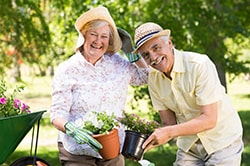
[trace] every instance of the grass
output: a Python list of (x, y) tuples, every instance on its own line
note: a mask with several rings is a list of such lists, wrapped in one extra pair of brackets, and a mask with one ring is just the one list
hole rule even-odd
[[(242, 157), (242, 166), (247, 166), (250, 162), (250, 100), (250, 83), (239, 78), (228, 85), (228, 93), (230, 96), (234, 106), (239, 112), (240, 117), (241, 117), (244, 130), (244, 138), (245, 148)], [(51, 102), (50, 96), (51, 88), (51, 78), (47, 77), (46, 78), (34, 77), (28, 77), (23, 80), (29, 84), (26, 84), (26, 89), (21, 97), (23, 101), (30, 105), (34, 111), (39, 110), (49, 109)], [(47, 161), (53, 166), (59, 166), (58, 153), (56, 142), (57, 132), (49, 123), (49, 112), (44, 114), (41, 124), (39, 135), (39, 139), (37, 152), (37, 156)], [(144, 158), (153, 162), (158, 166), (167, 165), (172, 165), (175, 159), (175, 155), (177, 148), (174, 141), (172, 141), (165, 145), (151, 150), (144, 155)], [(24, 156), (29, 156), (30, 152), (31, 132), (29, 132), (3, 165), (4, 166), (8, 166), (14, 161)], [(139, 166), (139, 164), (133, 161), (126, 160), (126, 166)], [(131, 96), (128, 97), (131, 99)]]

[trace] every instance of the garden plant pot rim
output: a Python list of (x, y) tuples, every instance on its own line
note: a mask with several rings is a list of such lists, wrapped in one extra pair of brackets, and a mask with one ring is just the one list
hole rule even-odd
[(91, 135), (95, 138), (95, 137), (99, 137), (104, 135), (108, 135), (114, 133), (116, 129), (117, 131), (118, 129), (117, 128), (113, 128), (113, 129), (106, 133), (96, 134)]
[(149, 136), (152, 134), (147, 134), (136, 131), (132, 130), (125, 130), (125, 132), (127, 132), (136, 133), (140, 135), (144, 135), (148, 137)]

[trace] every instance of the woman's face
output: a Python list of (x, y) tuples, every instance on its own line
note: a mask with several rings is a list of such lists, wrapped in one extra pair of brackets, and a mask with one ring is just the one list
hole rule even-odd
[(87, 31), (86, 32), (84, 35), (85, 41), (83, 47), (83, 55), (86, 59), (88, 61), (93, 64), (95, 64), (97, 60), (99, 60), (107, 50), (109, 45), (110, 35), (110, 28), (108, 25), (104, 25), (97, 28), (94, 28)]

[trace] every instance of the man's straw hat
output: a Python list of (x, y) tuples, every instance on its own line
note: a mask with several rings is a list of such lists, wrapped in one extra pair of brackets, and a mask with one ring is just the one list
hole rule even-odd
[(138, 50), (144, 43), (153, 38), (161, 36), (170, 36), (170, 31), (169, 29), (163, 30), (163, 28), (157, 24), (150, 22), (140, 25), (135, 31), (135, 35), (134, 40), (135, 40), (136, 48), (133, 52), (133, 53), (137, 53)]
[(122, 42), (119, 36), (115, 23), (110, 14), (107, 8), (106, 8), (102, 6), (98, 6), (100, 7), (93, 8), (89, 10), (83, 14), (77, 19), (75, 23), (75, 27), (79, 34), (79, 35), (76, 46), (76, 50), (78, 50), (84, 43), (84, 38), (80, 31), (86, 23), (87, 23), (94, 20), (104, 20), (108, 22), (110, 26), (113, 30), (114, 31), (114, 35), (113, 48), (110, 48), (112, 49), (108, 51), (116, 52), (120, 50), (122, 46)]

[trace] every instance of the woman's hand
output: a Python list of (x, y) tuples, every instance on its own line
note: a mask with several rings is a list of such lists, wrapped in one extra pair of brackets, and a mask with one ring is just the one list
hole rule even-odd
[(131, 63), (133, 63), (137, 61), (141, 58), (139, 54), (134, 54), (132, 53), (134, 49), (132, 42), (132, 39), (129, 33), (123, 29), (118, 28), (118, 30), (117, 28), (120, 37), (122, 41), (122, 46), (121, 50), (125, 53), (128, 59)]

